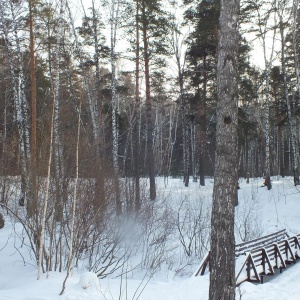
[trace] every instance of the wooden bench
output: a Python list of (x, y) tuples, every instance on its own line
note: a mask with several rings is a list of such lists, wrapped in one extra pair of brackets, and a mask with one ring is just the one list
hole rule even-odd
[[(242, 255), (246, 255), (246, 258), (236, 277), (236, 284), (238, 285), (245, 281), (255, 282), (259, 282), (263, 283), (263, 275), (275, 275), (275, 269), (279, 269), (281, 274), (282, 269), (286, 268), (286, 264), (295, 263), (296, 259), (300, 257), (300, 234), (289, 238), (285, 229), (257, 239), (239, 244), (236, 245), (235, 250), (235, 254), (237, 259)], [(195, 274), (195, 276), (204, 274), (209, 261), (210, 251)]]

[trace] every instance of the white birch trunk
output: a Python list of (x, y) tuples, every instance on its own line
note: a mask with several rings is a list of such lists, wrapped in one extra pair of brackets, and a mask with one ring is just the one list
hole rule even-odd
[(279, 16), (280, 20), (280, 25), (281, 47), (281, 56), (282, 70), (284, 82), (284, 92), (287, 111), (288, 119), (288, 124), (290, 136), (291, 146), (291, 153), (292, 165), (294, 180), (294, 184), (295, 186), (299, 185), (299, 181), (298, 162), (296, 144), (296, 133), (293, 124), (293, 120), (289, 98), (286, 69), (285, 54), (285, 37), (283, 24), (282, 15)]
[[(178, 118), (178, 110), (176, 105), (176, 107), (172, 106), (172, 108), (170, 112), (170, 116), (169, 135), (169, 151), (167, 163), (167, 175), (169, 176), (172, 163), (173, 153), (174, 144), (175, 144), (177, 137)], [(174, 129), (174, 136), (172, 133)]]
[[(268, 31), (266, 29), (269, 19), (266, 20), (266, 23), (262, 21), (263, 16), (261, 16), (260, 11), (257, 9), (259, 29), (259, 37), (261, 41), (263, 49), (263, 53), (265, 68), (265, 173), (268, 190), (272, 188), (270, 176), (270, 132), (269, 117), (270, 111), (269, 113), (270, 95), (270, 72), (273, 61), (274, 56), (274, 52), (276, 32), (276, 25), (273, 32), (272, 43), (270, 53), (268, 58), (267, 51), (269, 47), (266, 35)], [(274, 14), (273, 26), (277, 24), (276, 12)], [(270, 9), (276, 6), (276, 0), (271, 3)]]
[[(93, 136), (96, 146), (96, 152), (99, 157), (100, 155), (100, 139), (99, 114), (99, 110), (98, 103), (97, 99), (93, 99), (87, 75), (84, 71), (83, 73), (84, 85), (85, 90), (87, 94), (89, 109), (91, 117), (92, 128)], [(75, 50), (79, 58), (79, 61), (82, 66), (84, 62), (82, 56), (82, 52), (78, 38), (78, 35), (76, 31), (74, 23), (74, 19), (68, 3), (68, 1), (66, 1), (66, 8), (67, 8), (73, 35), (75, 40)]]
[(61, 58), (60, 51), (63, 23), (64, 4), (64, 0), (60, 0), (59, 17), (58, 25), (57, 40), (55, 52), (55, 64), (54, 68), (55, 74), (52, 74), (52, 84), (54, 84), (54, 133), (55, 157), (56, 175), (60, 182), (64, 176), (63, 163), (61, 162), (63, 158), (61, 136), (59, 125), (59, 121), (60, 99), (60, 60)]
[(54, 127), (54, 123), (55, 107), (53, 102), (52, 116), (51, 121), (50, 138), (49, 153), (47, 169), (47, 176), (45, 194), (42, 213), (41, 218), (41, 229), (40, 236), (39, 240), (40, 240), (38, 252), (38, 270), (37, 277), (38, 281), (41, 277), (42, 267), (42, 257), (44, 245), (45, 228), (46, 224), (46, 220), (47, 210), (49, 199), (49, 191), (51, 175), (51, 166), (53, 150), (53, 141)]
[[(24, 128), (22, 125), (22, 111), (19, 90), (18, 81), (14, 72), (13, 56), (13, 49), (11, 48), (10, 39), (8, 34), (9, 30), (6, 25), (8, 23), (4, 22), (5, 23), (1, 23), (3, 32), (6, 40), (7, 56), (9, 65), (9, 69), (11, 78), (13, 93), (14, 102), (16, 111), (16, 119), (18, 126), (19, 137), (20, 157), (21, 172), (25, 174), (26, 172), (26, 164), (25, 147), (24, 132)], [(4, 19), (3, 11), (4, 13), (3, 1), (0, 4), (0, 16), (1, 20), (5, 20)]]
[[(180, 28), (179, 22), (174, 22), (173, 26), (173, 33), (172, 37), (171, 44), (174, 54), (177, 68), (177, 73), (179, 88), (180, 103), (179, 108), (181, 120), (182, 130), (182, 140), (183, 148), (182, 146), (183, 156), (183, 180), (186, 187), (189, 185), (189, 148), (188, 144), (189, 140), (188, 135), (188, 123), (186, 118), (187, 112), (185, 97), (184, 78), (184, 73), (186, 58), (186, 53), (184, 45), (186, 38), (182, 36), (180, 32), (182, 31)], [(177, 10), (176, 9), (174, 13), (175, 15)], [(177, 8), (177, 6), (174, 7)]]
[(23, 62), (20, 42), (17, 31), (17, 22), (15, 14), (14, 7), (12, 1), (9, 1), (10, 5), (11, 12), (12, 18), (13, 31), (15, 42), (17, 58), (19, 66), (19, 103), (18, 103), (20, 107), (19, 112), (22, 114), (19, 117), (21, 122), (21, 126), (23, 127), (24, 150), (26, 157), (27, 172), (30, 170), (28, 165), (30, 161), (31, 157), (30, 152), (30, 139), (29, 122), (27, 102), (25, 92), (25, 82)]
[(70, 244), (67, 266), (67, 272), (60, 295), (62, 295), (65, 289), (66, 282), (72, 271), (73, 265), (72, 267), (74, 256), (73, 245), (74, 241), (75, 229), (75, 220), (76, 216), (77, 200), (77, 188), (79, 173), (79, 142), (80, 138), (81, 106), (81, 102), (80, 104), (78, 116), (77, 140), (76, 145), (76, 149), (75, 170), (76, 168), (75, 174), (75, 178), (73, 196), (73, 201), (71, 218), (70, 235), (69, 246)]
[[(10, 11), (12, 21), (11, 23), (12, 27), (8, 29), (8, 23), (2, 21), (5, 21), (4, 11), (6, 10), (3, 2), (0, 3), (0, 11), (1, 23), (4, 35), (7, 42), (6, 44), (9, 67), (12, 83), (13, 91), (13, 95), (16, 111), (16, 119), (18, 127), (19, 136), (20, 156), (21, 180), (21, 187), (19, 204), (24, 205), (26, 194), (26, 190), (29, 186), (30, 171), (29, 164), (31, 158), (30, 155), (30, 145), (29, 124), (29, 120), (27, 110), (27, 102), (25, 92), (25, 83), (23, 61), (21, 51), (20, 41), (17, 32), (17, 19), (15, 13), (15, 5), (10, 0), (6, 9)], [(14, 53), (17, 57), (18, 65), (18, 74), (15, 73), (13, 58)], [(10, 39), (9, 33), (11, 30), (13, 37)], [(11, 48), (14, 43), (15, 49)], [(18, 76), (18, 79), (15, 77)]]
[(118, 110), (118, 101), (116, 91), (117, 78), (116, 77), (116, 55), (115, 51), (116, 43), (116, 38), (118, 26), (119, 18), (119, 4), (120, 4), (118, 0), (112, 0), (110, 10), (110, 31), (111, 37), (110, 35), (111, 45), (110, 60), (111, 66), (111, 85), (112, 101), (112, 127), (113, 145), (112, 149), (114, 174), (116, 199), (116, 212), (119, 216), (122, 212), (122, 205), (120, 197), (120, 191), (118, 175), (119, 174), (118, 151), (119, 153), (118, 145), (119, 147), (118, 134), (118, 122), (117, 118)]
[(110, 27), (111, 51), (110, 55), (111, 65), (111, 82), (112, 104), (112, 123), (113, 145), (113, 165), (115, 174), (118, 174), (119, 169), (118, 158), (118, 138), (117, 115), (117, 110), (118, 104), (116, 92), (116, 55), (115, 51), (116, 43), (116, 36), (118, 27), (119, 9), (119, 0), (112, 0), (111, 6), (110, 21)]
[(298, 9), (299, 5), (299, 0), (293, 0), (293, 6), (292, 10), (293, 16), (292, 38), (293, 43), (294, 59), (294, 65), (296, 77), (297, 88), (298, 96), (298, 100), (297, 107), (299, 110), (300, 106), (300, 84), (299, 65), (299, 57), (297, 49), (298, 49), (298, 43), (296, 37), (298, 27), (297, 22)]

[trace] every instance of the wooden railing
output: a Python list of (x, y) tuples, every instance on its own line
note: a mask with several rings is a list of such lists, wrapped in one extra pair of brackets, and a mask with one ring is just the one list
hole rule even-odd
[[(286, 268), (286, 264), (295, 263), (300, 256), (300, 234), (289, 238), (285, 229), (247, 242), (236, 245), (235, 250), (236, 259), (242, 255), (246, 256), (241, 268), (237, 273), (236, 280), (236, 284), (238, 285), (245, 281), (256, 282), (263, 282), (264, 275), (271, 275), (275, 274), (275, 269), (279, 269), (281, 274), (282, 269)], [(209, 264), (210, 252), (209, 252), (195, 274), (195, 276), (199, 275), (204, 275), (206, 268)]]
[(288, 237), (287, 232), (286, 234), (286, 229), (282, 229), (282, 230), (276, 232), (256, 239), (238, 244), (235, 245), (235, 254), (237, 258), (241, 255), (243, 255), (247, 252), (249, 252), (254, 249), (259, 247), (263, 247), (268, 244), (277, 242), (284, 239)]

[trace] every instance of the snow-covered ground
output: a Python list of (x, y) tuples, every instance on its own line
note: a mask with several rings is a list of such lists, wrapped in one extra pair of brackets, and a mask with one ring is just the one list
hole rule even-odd
[[(36, 280), (37, 271), (30, 253), (16, 234), (22, 229), (20, 223), (11, 223), (10, 218), (6, 215), (6, 226), (0, 230), (0, 300), (54, 300), (58, 299), (67, 300), (88, 300), (92, 299), (107, 300), (191, 300), (197, 299), (204, 300), (208, 299), (209, 273), (202, 276), (176, 276), (171, 271), (161, 270), (152, 276), (139, 272), (127, 276), (106, 278), (95, 282), (94, 274), (74, 272), (68, 280), (64, 294), (59, 296), (66, 273), (52, 272), (43, 275), (40, 280)], [(271, 191), (262, 186), (263, 179), (251, 179), (248, 185), (244, 179), (240, 179), (239, 199), (240, 203), (236, 211), (236, 242), (240, 241), (248, 234), (247, 238), (258, 234), (265, 235), (285, 228), (290, 235), (300, 233), (300, 188), (293, 186), (292, 178), (281, 178), (273, 177), (272, 181), (273, 187)], [(294, 265), (290, 266), (281, 274), (268, 278), (264, 284), (243, 283), (237, 290), (237, 299), (248, 300), (300, 300), (300, 287), (299, 283), (300, 269), (300, 261)], [(165, 198), (174, 209), (178, 209), (178, 195), (184, 195), (200, 201), (211, 200), (213, 180), (207, 178), (205, 187), (199, 188), (198, 183), (191, 182), (188, 188), (183, 187), (181, 179), (169, 179), (167, 183), (160, 177), (157, 181), (158, 185), (158, 197)], [(248, 222), (244, 221), (248, 216)]]

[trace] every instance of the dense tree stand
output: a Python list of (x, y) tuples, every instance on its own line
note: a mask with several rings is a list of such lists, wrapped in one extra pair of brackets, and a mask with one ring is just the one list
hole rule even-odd
[(217, 110), (216, 155), (214, 182), (212, 214), (211, 219), (211, 270), (209, 296), (209, 300), (231, 300), (235, 299), (235, 257), (234, 224), (234, 210), (236, 195), (238, 174), (237, 163), (237, 126), (238, 122), (237, 115), (238, 110), (237, 87), (238, 51), (238, 45), (239, 37), (238, 30), (239, 0), (221, 0), (221, 6), (219, 26), (218, 58), (217, 73), (217, 93), (218, 97)]

